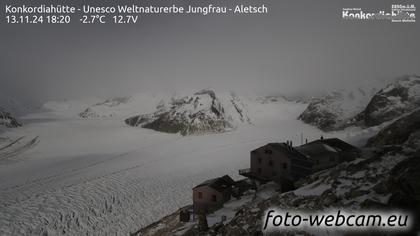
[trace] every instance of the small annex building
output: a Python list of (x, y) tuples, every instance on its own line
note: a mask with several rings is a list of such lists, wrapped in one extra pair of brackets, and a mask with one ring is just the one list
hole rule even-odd
[(208, 180), (198, 185), (193, 188), (193, 204), (194, 214), (207, 214), (212, 212), (222, 207), (224, 203), (231, 199), (232, 189), (235, 183), (235, 181), (227, 175), (224, 176)]

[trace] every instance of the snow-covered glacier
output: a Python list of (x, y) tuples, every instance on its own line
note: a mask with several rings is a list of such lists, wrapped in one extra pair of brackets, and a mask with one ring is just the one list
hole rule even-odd
[[(0, 159), (0, 235), (127, 235), (189, 203), (191, 199), (191, 188), (206, 179), (228, 174), (237, 179), (239, 169), (247, 168), (249, 164), (249, 151), (269, 142), (280, 142), (291, 139), (296, 144), (301, 141), (302, 134), (309, 140), (316, 139), (325, 134), (318, 129), (295, 119), (306, 108), (305, 104), (286, 101), (262, 102), (254, 98), (237, 96), (246, 107), (246, 116), (241, 117), (238, 112), (232, 119), (240, 124), (230, 132), (212, 133), (205, 135), (185, 136), (125, 125), (124, 119), (140, 113), (148, 114), (156, 111), (156, 107), (162, 99), (167, 106), (170, 102), (172, 95), (166, 97), (143, 94), (114, 102), (109, 100), (106, 105), (99, 99), (80, 101), (47, 102), (41, 110), (18, 117), (25, 125), (2, 134), (9, 136), (37, 137), (35, 145), (9, 158)], [(87, 119), (78, 115), (93, 104), (101, 104), (92, 109), (98, 114), (117, 114)], [(333, 134), (348, 141), (358, 140), (359, 133), (338, 133)], [(230, 114), (229, 109), (236, 110), (235, 106), (228, 107), (225, 102), (221, 101), (226, 114)], [(246, 120), (248, 116), (252, 125)], [(233, 98), (229, 92), (227, 97)]]

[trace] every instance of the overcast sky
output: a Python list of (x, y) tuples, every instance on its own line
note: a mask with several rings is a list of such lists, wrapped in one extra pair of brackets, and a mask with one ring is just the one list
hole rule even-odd
[[(361, 0), (357, 1), (295, 0), (261, 0), (247, 1), (196, 0), (189, 3), (202, 5), (243, 3), (266, 4), (269, 8), (269, 15), (235, 16), (166, 16), (158, 15), (143, 17), (137, 25), (82, 25), (77, 23), (57, 26), (39, 25), (6, 25), (4, 21), (4, 7), (1, 12), (0, 35), (1, 63), (0, 78), (2, 86), (0, 90), (10, 92), (16, 98), (41, 102), (46, 100), (84, 97), (126, 95), (135, 92), (210, 87), (218, 89), (264, 93), (285, 93), (344, 87), (367, 80), (391, 77), (407, 74), (420, 73), (420, 23), (392, 23), (387, 21), (359, 22), (341, 20), (341, 8), (346, 7), (359, 7), (369, 10), (377, 11), (381, 9), (389, 11), (392, 3), (417, 3), (412, 1)], [(36, 3), (66, 3), (61, 0), (43, 0)], [(106, 5), (106, 1), (82, 1), (92, 4)], [(159, 1), (168, 5), (173, 3), (182, 4), (187, 1)], [(158, 1), (134, 1), (130, 2), (145, 5)], [(33, 4), (34, 1), (7, 1), (9, 3), (15, 2)], [(112, 1), (122, 4), (129, 1)]]

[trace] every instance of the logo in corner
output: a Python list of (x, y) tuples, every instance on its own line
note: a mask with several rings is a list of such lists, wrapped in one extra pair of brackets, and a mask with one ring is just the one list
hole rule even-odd
[(382, 10), (372, 11), (367, 11), (360, 8), (342, 8), (342, 19), (345, 20), (371, 21), (374, 20), (387, 20), (393, 22), (398, 22), (407, 23), (416, 22), (416, 8), (414, 4), (402, 5), (404, 4), (393, 4), (389, 11)]

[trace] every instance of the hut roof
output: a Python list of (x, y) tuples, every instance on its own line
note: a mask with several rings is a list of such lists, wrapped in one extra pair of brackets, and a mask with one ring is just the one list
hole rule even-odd
[(212, 179), (207, 180), (198, 185), (193, 188), (194, 189), (198, 187), (204, 186), (208, 186), (220, 192), (221, 192), (227, 188), (231, 187), (234, 183), (235, 183), (233, 179), (227, 175), (224, 175), (224, 176)]

